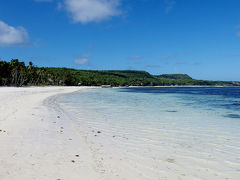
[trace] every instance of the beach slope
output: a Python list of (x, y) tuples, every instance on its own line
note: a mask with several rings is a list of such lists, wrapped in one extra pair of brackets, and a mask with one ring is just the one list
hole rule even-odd
[(31, 179), (62, 179), (75, 179), (84, 178), (85, 180), (90, 179), (101, 179), (99, 173), (95, 171), (94, 167), (95, 167), (92, 155), (85, 141), (83, 136), (76, 132), (71, 124), (60, 110), (61, 109), (56, 108), (54, 103), (56, 96), (66, 93), (69, 93), (80, 90), (80, 91), (87, 88), (71, 87), (42, 87), (14, 88), (5, 87), (0, 89), (0, 140), (1, 144), (0, 153), (0, 180), (8, 180), (22, 179), (26, 180)]

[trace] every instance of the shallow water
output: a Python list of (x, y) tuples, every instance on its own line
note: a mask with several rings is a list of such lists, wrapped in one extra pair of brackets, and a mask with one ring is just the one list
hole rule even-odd
[(107, 169), (112, 169), (116, 175), (123, 171), (130, 171), (134, 178), (137, 173), (138, 179), (240, 179), (240, 88), (206, 88), (200, 87), (196, 88), (190, 87), (162, 88), (125, 88), (103, 89), (90, 89), (77, 93), (69, 94), (59, 98), (59, 103), (64, 110), (70, 115), (73, 123), (86, 138), (86, 140), (96, 154), (96, 158), (100, 163), (98, 170), (107, 173)]

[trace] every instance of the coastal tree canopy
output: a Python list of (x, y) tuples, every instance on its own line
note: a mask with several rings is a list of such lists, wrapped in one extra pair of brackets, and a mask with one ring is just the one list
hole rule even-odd
[(233, 86), (239, 86), (240, 82), (216, 81), (196, 80), (192, 78), (186, 74), (174, 74), (152, 75), (145, 71), (125, 70), (79, 70), (67, 68), (54, 68), (44, 67), (40, 68), (34, 66), (32, 62), (27, 65), (23, 62), (21, 62), (17, 59), (12, 59), (10, 62), (0, 61), (0, 86), (17, 86), (40, 85), (55, 85), (78, 86), (98, 86), (102, 85), (123, 86), (160, 86), (183, 85), (210, 85)]

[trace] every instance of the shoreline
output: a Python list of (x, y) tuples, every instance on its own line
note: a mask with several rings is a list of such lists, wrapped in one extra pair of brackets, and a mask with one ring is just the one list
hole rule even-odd
[(236, 129), (227, 126), (225, 117), (216, 114), (216, 112), (206, 109), (202, 106), (184, 106), (185, 103), (189, 103), (188, 98), (180, 101), (179, 97), (160, 95), (158, 96), (145, 94), (127, 93), (123, 93), (117, 91), (105, 90), (99, 90), (80, 93), (67, 95), (59, 100), (59, 104), (68, 114), (78, 132), (83, 132), (85, 140), (92, 152), (93, 158), (96, 163), (94, 168), (106, 178), (103, 179), (137, 179), (139, 180), (154, 179), (237, 179), (239, 174), (236, 168), (239, 164), (235, 157), (235, 148), (238, 148), (238, 141), (234, 141), (235, 137), (232, 133)]
[[(0, 180), (32, 179), (55, 180), (72, 180), (81, 179), (92, 180), (153, 179), (195, 179), (221, 179), (231, 177), (235, 179), (238, 175), (238, 161), (231, 153), (226, 159), (225, 154), (229, 152), (221, 148), (223, 154), (209, 152), (208, 148), (204, 151), (198, 151), (206, 143), (211, 150), (226, 144), (234, 150), (238, 147), (233, 137), (226, 136), (224, 144), (221, 140), (222, 134), (209, 133), (211, 129), (198, 131), (199, 126), (193, 126), (192, 119), (204, 118), (209, 121), (215, 118), (214, 114), (190, 107), (179, 111), (170, 112), (166, 110), (174, 110), (179, 107), (174, 104), (176, 97), (169, 98), (151, 99), (152, 104), (161, 101), (161, 116), (155, 128), (145, 124), (145, 120), (150, 116), (141, 111), (143, 106), (145, 111), (146, 104), (139, 104), (134, 112), (138, 116), (131, 116), (132, 112), (125, 112), (133, 106), (125, 102), (109, 104), (101, 104), (101, 98), (109, 97), (112, 103), (119, 101), (112, 92), (103, 90), (100, 94), (90, 90), (98, 87), (38, 87), (18, 88), (11, 87), (7, 88), (0, 88), (0, 140), (1, 144), (0, 153)], [(172, 122), (191, 126), (192, 131), (184, 132), (185, 126), (172, 126)], [(71, 103), (73, 97), (82, 104), (77, 104), (76, 109), (66, 103)], [(135, 103), (135, 97), (129, 94), (125, 97)], [(201, 137), (207, 135), (209, 142), (198, 137), (198, 132)], [(139, 117), (139, 123), (134, 124), (135, 117)], [(215, 146), (212, 141), (217, 134)], [(204, 143), (198, 147), (194, 142)], [(110, 113), (107, 119), (103, 113)], [(170, 113), (179, 113), (178, 116), (168, 114)], [(206, 168), (208, 172), (197, 170)], [(121, 114), (125, 113), (130, 113), (128, 117)], [(196, 135), (193, 142), (191, 139), (192, 135)], [(227, 158), (233, 159), (228, 162), (224, 162)], [(62, 102), (61, 97), (67, 95)], [(190, 111), (192, 117), (187, 117)], [(92, 111), (87, 107), (93, 107)], [(220, 166), (219, 161), (223, 162)], [(168, 125), (165, 120), (169, 121)], [(73, 96), (78, 93), (76, 97)]]
[(0, 131), (0, 140), (1, 144), (0, 153), (0, 180), (28, 179), (79, 179), (80, 177), (84, 177), (84, 179), (101, 179), (100, 175), (94, 168), (94, 162), (92, 158), (92, 153), (87, 146), (83, 137), (73, 129), (74, 128), (65, 115), (56, 106), (55, 99), (60, 95), (88, 89), (89, 88), (69, 87), (41, 87), (37, 88), (33, 87), (27, 88), (9, 88), (0, 88), (0, 97), (2, 100), (0, 106)]
[[(112, 86), (112, 88), (141, 88), (150, 87), (154, 88), (155, 87), (159, 87), (164, 88), (164, 87), (168, 88), (185, 87), (202, 88), (200, 87), (214, 88), (218, 87), (229, 88), (239, 88), (240, 86), (228, 86), (212, 85), (170, 85), (168, 86)], [(77, 88), (81, 89), (96, 88), (102, 88), (102, 86), (25, 86), (21, 87), (11, 86), (0, 86), (0, 89), (5, 89), (9, 88), (22, 89), (27, 88), (25, 89), (32, 88)]]

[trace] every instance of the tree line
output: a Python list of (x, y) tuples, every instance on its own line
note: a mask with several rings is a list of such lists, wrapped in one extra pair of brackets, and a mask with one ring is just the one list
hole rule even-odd
[(102, 70), (79, 70), (67, 68), (55, 68), (41, 67), (41, 68), (34, 66), (32, 62), (29, 62), (27, 65), (23, 62), (21, 62), (17, 59), (13, 59), (9, 62), (3, 61), (0, 60), (0, 86), (33, 86), (49, 85), (64, 86), (98, 86), (102, 85), (123, 86), (160, 86), (183, 85), (211, 85), (234, 86), (240, 86), (240, 82), (215, 81), (211, 81), (197, 80), (193, 79), (185, 74), (169, 74), (154, 76), (145, 71), (141, 71), (127, 70), (123, 71), (115, 70), (116, 71), (110, 70), (106, 71)]
[(0, 61), (0, 85), (3, 86), (7, 86), (11, 85), (14, 86), (18, 86), (31, 85), (38, 85), (43, 83), (47, 81), (44, 81), (43, 77), (45, 74), (45, 70), (42, 68), (40, 68), (34, 67), (32, 62), (29, 62), (28, 66), (27, 64), (26, 66), (24, 62), (21, 62), (17, 59), (13, 59), (9, 62), (4, 61)]

